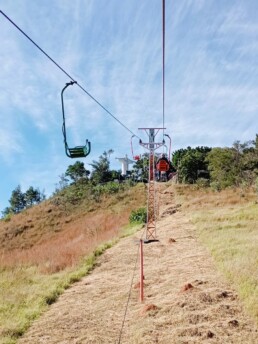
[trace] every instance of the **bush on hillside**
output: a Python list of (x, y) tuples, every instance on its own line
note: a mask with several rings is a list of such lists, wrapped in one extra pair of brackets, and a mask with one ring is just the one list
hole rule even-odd
[(130, 216), (129, 218), (130, 224), (137, 224), (146, 223), (147, 221), (147, 212), (146, 208), (139, 208), (139, 209), (132, 211)]
[(257, 196), (258, 198), (258, 178), (257, 176), (255, 184), (255, 188)]
[(210, 181), (207, 179), (203, 178), (199, 178), (196, 180), (196, 184), (198, 188), (205, 188), (210, 186)]

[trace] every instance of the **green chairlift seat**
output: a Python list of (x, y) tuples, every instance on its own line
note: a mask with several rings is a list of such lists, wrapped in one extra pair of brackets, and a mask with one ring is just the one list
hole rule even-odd
[(62, 90), (61, 95), (62, 107), (63, 121), (62, 132), (63, 132), (65, 148), (66, 155), (71, 158), (81, 158), (86, 157), (90, 154), (91, 148), (91, 143), (87, 140), (86, 139), (86, 144), (83, 146), (77, 146), (73, 148), (68, 147), (66, 131), (65, 118), (64, 102), (63, 95), (64, 91), (68, 86), (72, 85), (77, 82), (76, 81), (72, 81), (68, 83), (67, 82), (64, 88)]
[(91, 149), (91, 144), (87, 139), (86, 141), (86, 145), (84, 146), (77, 146), (73, 148), (66, 147), (66, 155), (71, 158), (80, 158), (87, 157), (88, 154), (89, 156)]

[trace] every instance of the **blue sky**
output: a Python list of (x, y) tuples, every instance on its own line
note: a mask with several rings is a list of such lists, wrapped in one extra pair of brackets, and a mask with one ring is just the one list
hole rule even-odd
[[(257, 62), (258, 48), (258, 1), (251, 0), (166, 0), (166, 92), (165, 125), (173, 143), (172, 149), (198, 145), (217, 146), (229, 146), (236, 140), (246, 141), (254, 138), (257, 132), (258, 90), (258, 66)], [(162, 61), (161, 0), (72, 0), (46, 0), (42, 1), (22, 0), (6, 0), (0, 2), (0, 8), (70, 74), (132, 131), (144, 137), (136, 128), (162, 126)], [(0, 19), (0, 121), (0, 210), (7, 206), (12, 191), (19, 183), (25, 192), (29, 186), (40, 187), (49, 196), (53, 192), (60, 175), (66, 171), (68, 165), (75, 162), (65, 156), (61, 128), (61, 114), (60, 91), (69, 79), (27, 40), (1, 14)], [(104, 151), (112, 148), (115, 152), (111, 156), (111, 168), (121, 168), (115, 158), (130, 154), (130, 134), (99, 107), (77, 87), (73, 86), (67, 90), (67, 128), (70, 145), (82, 145), (87, 137), (92, 143), (92, 154), (83, 160), (86, 166)], [(136, 145), (134, 153), (143, 153), (142, 149)]]

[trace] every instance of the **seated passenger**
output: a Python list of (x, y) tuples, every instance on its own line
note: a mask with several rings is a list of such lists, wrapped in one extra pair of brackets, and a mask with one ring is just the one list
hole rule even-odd
[(161, 157), (158, 160), (156, 164), (156, 169), (158, 170), (158, 174), (159, 178), (158, 178), (160, 181), (161, 173), (161, 172), (159, 168), (159, 163), (162, 161), (166, 162), (168, 166), (167, 165), (167, 169), (163, 172), (166, 172), (167, 180), (168, 180), (169, 173), (170, 167), (170, 163), (166, 157), (167, 156), (163, 153)]

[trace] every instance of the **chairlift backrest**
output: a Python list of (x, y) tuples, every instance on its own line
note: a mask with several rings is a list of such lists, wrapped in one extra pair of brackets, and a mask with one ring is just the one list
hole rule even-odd
[(166, 160), (162, 160), (162, 159), (157, 163), (157, 167), (156, 165), (158, 171), (162, 172), (163, 171), (165, 172), (169, 170), (169, 165)]

